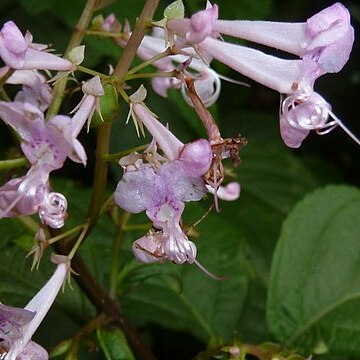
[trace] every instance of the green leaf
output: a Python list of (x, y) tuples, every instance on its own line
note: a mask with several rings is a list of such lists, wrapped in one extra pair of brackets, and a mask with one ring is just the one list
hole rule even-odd
[(301, 346), (304, 351), (315, 352), (322, 352), (330, 351), (336, 354), (360, 356), (360, 279), (359, 256), (360, 250), (358, 218), (360, 213), (360, 190), (345, 186), (328, 186), (309, 195), (298, 204), (284, 223), (280, 239), (275, 252), (273, 260), (267, 308), (267, 318), (269, 327), (278, 340), (292, 346)]
[(135, 359), (128, 345), (125, 337), (123, 333), (120, 329), (116, 328), (110, 329), (97, 329), (97, 336), (100, 346), (104, 353), (106, 360), (133, 360)]
[(49, 1), (28, 0), (27, 0), (21, 0), (20, 2), (21, 4), (26, 10), (30, 15), (34, 16), (38, 15), (43, 12), (50, 9), (52, 5), (51, 5)]

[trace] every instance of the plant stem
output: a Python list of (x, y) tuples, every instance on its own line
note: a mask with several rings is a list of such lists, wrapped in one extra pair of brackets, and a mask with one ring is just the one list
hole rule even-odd
[(95, 165), (94, 174), (94, 179), (92, 195), (88, 211), (88, 218), (90, 219), (89, 226), (87, 233), (88, 234), (96, 224), (98, 219), (103, 201), (105, 191), (107, 182), (107, 177), (108, 165), (107, 161), (103, 159), (103, 156), (109, 152), (109, 148), (111, 128), (111, 123), (105, 123), (98, 128), (97, 137), (97, 144)]
[(121, 151), (117, 153), (109, 154), (104, 154), (102, 157), (104, 161), (114, 161), (118, 162), (120, 159), (121, 158), (125, 156), (138, 151), (142, 151), (146, 149), (149, 145), (149, 142), (148, 144), (141, 145), (133, 148)]
[(31, 233), (36, 234), (39, 228), (39, 224), (33, 219), (29, 216), (20, 216), (15, 219), (22, 224), (25, 228), (31, 232)]
[(84, 228), (84, 224), (80, 225), (79, 225), (71, 229), (56, 236), (47, 239), (47, 244), (50, 245), (54, 244), (56, 242), (65, 238), (66, 237), (68, 237), (74, 233), (75, 233)]
[(147, 24), (151, 21), (153, 17), (159, 2), (159, 0), (147, 0), (141, 13), (138, 19), (134, 30), (127, 44), (124, 49), (123, 53), (116, 66), (115, 67), (113, 75), (114, 77), (118, 78), (119, 83), (123, 83), (126, 73), (127, 73), (136, 54), (137, 50), (140, 45), (148, 27)]
[(68, 258), (71, 260), (74, 256), (81, 243), (85, 236), (87, 232), (88, 226), (86, 225), (84, 225), (83, 229), (80, 234), (76, 241), (75, 245), (73, 247), (68, 255)]
[[(76, 253), (71, 262), (72, 268), (79, 276), (74, 277), (81, 289), (98, 311), (104, 313), (110, 317), (116, 325), (123, 330), (129, 344), (137, 359), (148, 360), (157, 360), (146, 343), (145, 344), (136, 329), (124, 316), (119, 304), (114, 299), (110, 298), (106, 292), (92, 275), (83, 261), (79, 253)], [(67, 244), (63, 242), (58, 242), (54, 244), (57, 253), (66, 255), (70, 249), (71, 244)]]
[(113, 32), (101, 31), (91, 30), (87, 30), (86, 33), (86, 35), (95, 36), (105, 37), (114, 38), (120, 38), (126, 35), (125, 33), (119, 32), (117, 33)]
[(9, 68), (5, 74), (0, 78), (0, 88), (4, 87), (3, 86), (6, 82), (11, 76), (15, 71), (14, 69)]
[(172, 52), (171, 48), (167, 48), (166, 50), (161, 53), (160, 53), (146, 61), (142, 63), (128, 71), (127, 75), (132, 74), (133, 74), (150, 65), (159, 60), (167, 56), (172, 54)]
[(110, 277), (109, 296), (115, 299), (117, 290), (118, 279), (119, 267), (119, 255), (121, 248), (124, 232), (124, 227), (127, 223), (131, 215), (130, 213), (124, 212), (118, 224), (118, 229), (115, 240), (113, 241), (112, 248), (112, 255), (110, 271)]
[(109, 76), (93, 70), (79, 65), (77, 69), (77, 70), (81, 72), (86, 73), (93, 76), (98, 76), (103, 79), (110, 79), (110, 77)]
[(21, 157), (16, 159), (4, 160), (0, 161), (0, 171), (6, 170), (10, 169), (24, 166), (28, 164), (28, 162), (26, 158), (25, 157)]
[[(101, 157), (104, 155), (109, 153), (109, 147), (111, 127), (111, 123), (106, 123), (99, 127), (97, 137), (97, 145), (93, 190), (88, 213), (90, 220), (88, 232), (89, 233), (96, 223), (99, 215), (106, 186), (108, 163)], [(148, 22), (152, 19), (159, 1), (160, 0), (147, 0), (136, 24), (135, 29), (126, 45), (123, 53), (114, 70), (113, 76), (118, 78), (120, 86), (126, 74), (129, 69), (134, 58), (137, 50), (145, 34)]]
[[(83, 39), (86, 33), (88, 27), (98, 3), (98, 0), (88, 0), (77, 24), (75, 27), (73, 34), (69, 42), (64, 54), (65, 58), (71, 50), (75, 47), (81, 45)], [(54, 88), (53, 93), (53, 99), (51, 104), (47, 112), (47, 119), (49, 119), (53, 116), (57, 114), (60, 108), (63, 99), (68, 77), (68, 75), (65, 75), (57, 82)]]
[(126, 80), (130, 80), (140, 78), (145, 78), (164, 77), (175, 77), (177, 72), (171, 71), (168, 72), (164, 72), (146, 73), (141, 73), (128, 75), (126, 76)]

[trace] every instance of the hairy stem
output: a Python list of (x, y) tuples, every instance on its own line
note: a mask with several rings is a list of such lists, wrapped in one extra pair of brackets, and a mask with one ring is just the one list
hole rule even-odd
[(130, 80), (140, 78), (145, 78), (164, 77), (175, 77), (176, 73), (175, 71), (171, 71), (167, 72), (163, 72), (147, 73), (141, 73), (128, 75), (126, 76), (126, 80)]
[(145, 34), (149, 23), (153, 17), (159, 2), (159, 0), (147, 0), (141, 13), (138, 19), (134, 30), (126, 46), (125, 47), (122, 55), (115, 67), (113, 76), (119, 79), (119, 83), (122, 83), (124, 78), (130, 67), (133, 60), (136, 55), (137, 50), (140, 45)]
[(184, 80), (188, 90), (188, 95), (193, 105), (195, 110), (202, 122), (207, 131), (209, 140), (210, 142), (215, 141), (219, 141), (221, 138), (220, 132), (218, 126), (215, 121), (211, 114), (207, 109), (202, 101), (198, 95), (196, 91), (193, 79), (189, 79), (185, 78)]

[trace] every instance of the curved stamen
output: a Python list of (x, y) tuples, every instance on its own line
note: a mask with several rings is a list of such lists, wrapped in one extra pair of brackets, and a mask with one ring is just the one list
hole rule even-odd
[(218, 276), (212, 273), (203, 266), (198, 260), (194, 260), (194, 264), (201, 270), (210, 277), (215, 280), (222, 281), (227, 279), (227, 276)]
[(320, 96), (306, 87), (289, 96), (284, 100), (282, 101), (281, 108), (282, 114), (289, 125), (297, 129), (304, 130), (315, 130), (317, 134), (322, 135), (328, 134), (330, 132), (338, 126), (340, 126), (350, 137), (354, 141), (360, 146), (360, 141), (342, 122), (331, 110), (330, 105)]
[(60, 228), (64, 225), (64, 221), (66, 217), (67, 201), (64, 195), (54, 192), (45, 194), (43, 202), (39, 211), (39, 216), (42, 222), (48, 225), (53, 228)]
[(343, 123), (330, 109), (329, 112), (329, 113), (332, 118), (333, 118), (337, 125), (338, 125), (347, 133), (349, 137), (359, 145), (360, 145), (360, 141), (359, 138), (356, 137)]
[[(215, 71), (210, 68), (206, 68), (206, 72), (202, 78), (201, 73), (199, 77), (194, 77), (194, 85), (198, 95), (206, 107), (210, 107), (212, 105), (216, 102), (220, 95), (221, 89), (221, 84), (220, 77)], [(182, 83), (181, 90), (182, 95), (188, 105), (194, 107), (194, 106), (189, 96), (187, 91), (187, 87), (185, 83)], [(211, 77), (212, 81), (211, 85), (214, 85), (210, 87), (208, 81), (205, 86), (200, 82), (204, 82), (207, 80), (206, 77)], [(208, 88), (212, 88), (212, 92), (208, 93)]]

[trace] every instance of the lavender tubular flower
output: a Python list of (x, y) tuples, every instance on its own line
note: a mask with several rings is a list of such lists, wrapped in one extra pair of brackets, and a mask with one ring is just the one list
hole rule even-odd
[(65, 280), (70, 268), (70, 262), (65, 258), (57, 256), (59, 262), (53, 275), (43, 287), (23, 309), (16, 308), (0, 304), (0, 344), (3, 351), (2, 356), (5, 355), (2, 359), (9, 360), (48, 360), (48, 353), (39, 345), (31, 341), (31, 337), (39, 326), (49, 310)]
[(88, 120), (87, 125), (87, 129), (89, 131), (91, 120), (96, 110), (99, 114), (101, 119), (102, 117), (100, 111), (100, 97), (105, 94), (104, 89), (98, 76), (96, 76), (89, 80), (82, 85), (82, 90), (84, 94), (82, 99), (72, 112), (76, 112), (72, 119), (72, 131), (73, 136), (77, 136), (80, 132), (84, 124), (84, 119)]
[(212, 28), (214, 32), (233, 36), (282, 50), (299, 56), (305, 59), (311, 59), (317, 62), (323, 72), (339, 72), (348, 60), (354, 41), (354, 30), (350, 23), (350, 16), (348, 10), (340, 3), (336, 3), (331, 6), (321, 11), (310, 18), (304, 23), (284, 23), (261, 21), (239, 21), (217, 20)]
[(198, 44), (210, 37), (215, 37), (219, 34), (229, 35), (282, 50), (293, 54), (305, 59), (311, 59), (317, 62), (323, 73), (340, 71), (348, 60), (354, 41), (354, 30), (351, 25), (349, 11), (340, 3), (336, 3), (316, 14), (303, 23), (284, 23), (264, 21), (218, 20), (218, 5), (211, 6), (208, 2), (207, 9), (194, 14), (190, 19), (178, 19), (168, 21), (167, 28), (185, 38), (189, 44)]
[(306, 73), (308, 74), (306, 79), (311, 85), (320, 72), (315, 62), (309, 60), (305, 62), (304, 60), (285, 60), (274, 56), (268, 55), (258, 50), (243, 46), (228, 43), (211, 38), (206, 38), (198, 47), (202, 50), (233, 69), (263, 85), (282, 93), (287, 94), (293, 92), (292, 88), (293, 84), (301, 81)]
[[(22, 90), (17, 93), (14, 99), (16, 101), (27, 102), (37, 107), (42, 111), (46, 110), (50, 104), (52, 99), (52, 90), (47, 82), (45, 77), (35, 70), (17, 70), (7, 79), (6, 84), (22, 85)], [(3, 68), (9, 69), (7, 66)]]
[(143, 157), (129, 156), (119, 162), (124, 166), (124, 174), (115, 191), (115, 201), (117, 205), (130, 212), (137, 213), (144, 211), (153, 223), (157, 235), (152, 232), (135, 242), (133, 246), (134, 255), (140, 260), (147, 262), (163, 261), (168, 260), (178, 264), (186, 262), (194, 263), (196, 255), (196, 247), (187, 237), (181, 228), (181, 216), (185, 207), (185, 202), (192, 201), (199, 201), (207, 193), (203, 176), (210, 167), (212, 160), (212, 150), (208, 140), (202, 139), (183, 145), (169, 130), (158, 121), (142, 102), (146, 95), (145, 88), (141, 88), (130, 97), (132, 115), (147, 128), (163, 151), (164, 156), (157, 154), (154, 141), (146, 151)]
[[(319, 95), (313, 89), (315, 79), (328, 72), (339, 72), (347, 61), (354, 41), (354, 31), (350, 24), (350, 17), (346, 8), (341, 3), (336, 3), (310, 18), (306, 23), (287, 24), (266, 22), (236, 21), (217, 20), (217, 6), (208, 4), (206, 9), (195, 14), (189, 19), (168, 20), (166, 27), (188, 42), (185, 46), (192, 44), (200, 54), (205, 54), (222, 62), (242, 74), (270, 88), (287, 95), (282, 102), (280, 117), (280, 132), (285, 144), (291, 147), (299, 147), (311, 129), (320, 134), (325, 134), (339, 125), (356, 143), (360, 142), (331, 111), (331, 106)], [(256, 42), (281, 49), (300, 56), (302, 60), (284, 60), (247, 47), (228, 43), (215, 39), (219, 33), (240, 37)]]
[(32, 43), (32, 35), (28, 32), (23, 36), (21, 32), (14, 22), (10, 21), (4, 24), (0, 31), (0, 56), (6, 65), (13, 69), (32, 70), (47, 70), (68, 71), (72, 71), (76, 70), (76, 66), (70, 61), (49, 53), (45, 51), (47, 47), (46, 45)]
[(62, 167), (67, 157), (76, 162), (80, 162), (86, 165), (86, 154), (82, 146), (76, 137), (86, 120), (94, 105), (89, 106), (85, 103), (86, 109), (81, 105), (77, 113), (74, 117), (77, 125), (73, 128), (73, 120), (69, 117), (60, 115), (56, 116), (46, 123), (42, 112), (36, 107), (29, 103), (16, 101), (10, 103), (0, 102), (0, 117), (19, 134), (22, 139), (21, 148), (32, 166), (27, 174), (19, 180), (11, 180), (0, 189), (1, 217), (8, 217), (38, 212), (43, 223), (55, 228), (62, 227), (66, 216), (67, 201), (61, 194), (50, 192), (48, 181), (50, 172)]
[[(151, 251), (153, 245), (152, 234), (149, 234), (150, 258), (161, 261), (169, 260), (175, 263), (181, 264), (187, 261), (191, 264), (196, 258), (196, 246), (188, 240), (180, 226), (181, 216), (185, 206), (183, 202), (200, 200), (207, 191), (202, 177), (210, 166), (212, 154), (210, 144), (204, 139), (185, 145), (184, 158), (181, 154), (178, 159), (165, 161), (159, 168), (144, 165), (138, 169), (126, 171), (115, 192), (115, 202), (121, 207), (130, 212), (136, 213), (146, 210), (146, 214), (152, 221), (155, 228), (162, 231), (154, 238), (158, 239), (155, 251)], [(199, 147), (203, 148), (203, 158), (193, 160), (190, 155), (192, 146), (196, 148), (195, 152), (199, 153)], [(135, 243), (133, 249), (140, 249)], [(142, 248), (147, 248), (143, 243)]]
[(226, 43), (212, 38), (208, 38), (197, 46), (202, 50), (207, 52), (230, 67), (260, 83), (283, 94), (288, 95), (282, 103), (280, 119), (280, 131), (285, 144), (290, 147), (299, 147), (309, 132), (309, 130), (315, 130), (320, 134), (325, 134), (337, 126), (341, 126), (354, 141), (360, 144), (360, 142), (331, 111), (331, 106), (318, 94), (313, 89), (314, 81), (324, 73), (317, 62), (311, 59), (293, 60), (284, 60), (247, 47)]

